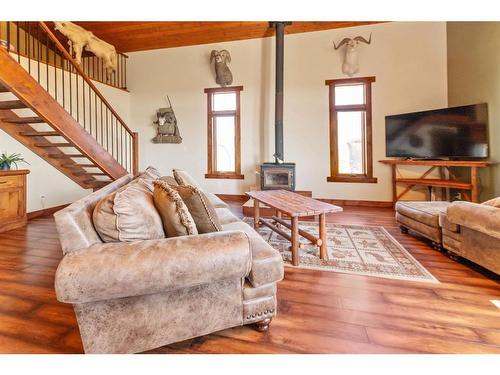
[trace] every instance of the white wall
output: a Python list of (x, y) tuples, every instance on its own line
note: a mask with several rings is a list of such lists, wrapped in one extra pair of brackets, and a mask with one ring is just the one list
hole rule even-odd
[[(443, 107), (447, 105), (447, 77), (446, 24), (442, 22), (395, 22), (353, 28), (288, 35), (285, 40), (285, 105), (284, 110), (285, 160), (297, 162), (297, 189), (312, 190), (315, 197), (384, 201), (391, 200), (390, 169), (376, 161), (385, 157), (384, 115)], [(274, 38), (250, 40), (131, 53), (128, 72), (131, 105), (130, 124), (140, 135), (141, 168), (153, 164), (166, 174), (174, 167), (187, 169), (210, 191), (218, 193), (239, 194), (256, 184), (255, 168), (263, 161), (272, 161), (274, 138)], [(357, 76), (376, 76), (376, 82), (373, 86), (373, 128), (374, 174), (378, 179), (378, 184), (327, 183), (326, 178), (329, 172), (328, 111), (328, 90), (324, 83), (326, 79), (342, 78), (340, 53), (333, 51), (332, 41), (359, 35), (367, 36), (373, 33), (371, 46), (360, 45), (361, 69)], [(242, 165), (245, 180), (205, 180), (207, 143), (206, 97), (202, 89), (215, 86), (213, 68), (209, 64), (210, 50), (228, 48), (232, 57), (231, 69), (234, 77), (233, 85), (244, 85), (244, 90), (241, 95)], [(164, 95), (169, 95), (176, 113), (183, 143), (178, 145), (150, 143), (155, 131), (152, 122), (156, 109), (165, 106)]]
[[(447, 26), (448, 44), (448, 85), (450, 106), (483, 103), (488, 103), (489, 115), (489, 130), (490, 158), (496, 161), (500, 160), (500, 52), (498, 46), (500, 42), (500, 22), (449, 22)], [(482, 189), (481, 194), (481, 201), (500, 196), (500, 165), (495, 165), (481, 172)]]

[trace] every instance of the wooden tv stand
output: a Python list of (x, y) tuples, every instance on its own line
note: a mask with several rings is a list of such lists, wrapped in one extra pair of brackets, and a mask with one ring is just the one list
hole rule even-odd
[[(479, 199), (479, 186), (478, 169), (487, 167), (496, 163), (489, 160), (467, 161), (435, 160), (416, 160), (394, 159), (379, 160), (379, 162), (390, 165), (392, 172), (392, 181), (393, 203), (401, 199), (401, 197), (411, 190), (415, 186), (427, 186), (431, 192), (432, 187), (449, 188), (463, 190), (468, 200), (478, 203)], [(418, 178), (406, 178), (397, 176), (397, 165), (420, 166), (428, 166), (430, 168)], [(470, 182), (459, 181), (449, 168), (458, 167), (470, 168)], [(440, 179), (432, 178), (426, 178), (430, 173), (437, 169), (438, 168), (440, 175)], [(407, 186), (401, 193), (397, 193), (397, 184), (403, 184)]]

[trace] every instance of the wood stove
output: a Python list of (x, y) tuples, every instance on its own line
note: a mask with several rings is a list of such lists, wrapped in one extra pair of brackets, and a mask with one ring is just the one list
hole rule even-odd
[(273, 190), (278, 189), (291, 190), (295, 190), (295, 163), (284, 163), (280, 164), (274, 163), (265, 163), (260, 166), (260, 178), (261, 190)]
[(276, 78), (275, 101), (275, 151), (274, 155), (275, 163), (263, 163), (260, 167), (260, 174), (261, 190), (280, 189), (291, 190), (295, 190), (295, 163), (284, 163), (283, 132), (283, 92), (284, 70), (284, 28), (291, 22), (271, 22), (270, 26), (276, 28)]

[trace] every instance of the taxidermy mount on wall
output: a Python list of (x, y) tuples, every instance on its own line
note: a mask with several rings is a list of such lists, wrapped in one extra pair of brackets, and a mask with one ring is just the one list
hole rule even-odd
[(354, 38), (345, 38), (337, 45), (333, 42), (335, 50), (337, 50), (341, 47), (345, 45), (344, 59), (342, 66), (342, 72), (350, 77), (359, 71), (359, 63), (357, 47), (360, 42), (365, 43), (369, 45), (371, 42), (371, 38), (372, 34), (370, 33), (369, 39), (367, 40), (361, 36), (357, 36)]
[(215, 60), (216, 83), (224, 87), (232, 84), (233, 80), (232, 73), (226, 63), (231, 62), (231, 58), (230, 53), (226, 50), (222, 50), (218, 51), (213, 49), (211, 52), (210, 64)]
[(83, 50), (93, 53), (97, 57), (103, 59), (103, 65), (106, 71), (106, 75), (109, 80), (111, 73), (116, 71), (117, 67), (117, 55), (115, 47), (108, 43), (98, 38), (91, 32), (71, 22), (59, 22), (55, 21), (55, 30), (57, 30), (68, 38), (68, 44), (70, 48), (70, 54), (74, 57), (76, 62), (80, 64)]
[(152, 140), (153, 143), (181, 143), (182, 139), (177, 124), (177, 120), (168, 96), (167, 95), (168, 107), (166, 108), (161, 108), (157, 110), (156, 115), (156, 119), (153, 123), (157, 129), (157, 134)]

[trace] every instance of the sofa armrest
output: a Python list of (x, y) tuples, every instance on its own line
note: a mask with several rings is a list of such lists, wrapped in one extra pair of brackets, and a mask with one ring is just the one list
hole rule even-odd
[(251, 266), (251, 257), (249, 239), (243, 232), (232, 231), (145, 241), (98, 244), (66, 255), (59, 264), (55, 278), (56, 295), (59, 301), (73, 304), (150, 294), (191, 287), (221, 280), (244, 278), (249, 273)]
[(447, 208), (447, 217), (450, 222), (463, 226), (500, 239), (500, 209), (495, 207), (474, 203), (461, 201), (459, 202), (454, 202)]

